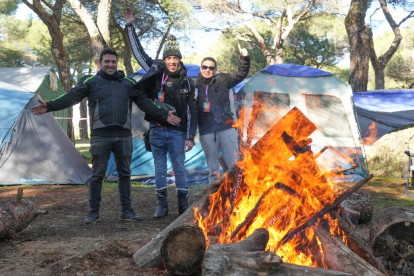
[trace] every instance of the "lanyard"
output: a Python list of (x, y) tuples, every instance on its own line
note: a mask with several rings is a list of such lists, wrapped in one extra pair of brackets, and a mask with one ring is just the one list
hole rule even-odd
[(206, 97), (206, 102), (208, 102), (208, 95), (209, 85), (207, 84), (205, 93)]
[[(169, 76), (167, 75), (166, 77), (165, 74), (165, 73), (164, 71), (162, 78), (162, 80), (160, 92), (162, 93), (163, 91), (163, 87)], [(165, 77), (164, 79), (164, 75)]]

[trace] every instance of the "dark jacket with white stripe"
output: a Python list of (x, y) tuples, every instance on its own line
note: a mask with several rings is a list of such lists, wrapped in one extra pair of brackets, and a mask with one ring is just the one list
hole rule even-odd
[(156, 118), (165, 122), (168, 116), (168, 111), (159, 108), (141, 91), (134, 91), (132, 88), (136, 81), (126, 78), (123, 71), (118, 71), (113, 75), (109, 75), (101, 70), (96, 75), (92, 75), (85, 76), (79, 81), (77, 86), (72, 89), (61, 97), (53, 101), (48, 102), (48, 112), (64, 109), (74, 105), (80, 102), (86, 97), (88, 97), (89, 115), (91, 119), (91, 127), (92, 135), (100, 129), (111, 127), (117, 127), (131, 133), (131, 124), (132, 102), (136, 103), (140, 109), (151, 114)]
[[(151, 123), (172, 128), (181, 131), (186, 131), (186, 140), (193, 140), (196, 134), (198, 117), (197, 102), (195, 95), (195, 83), (193, 79), (187, 76), (187, 70), (183, 63), (180, 63), (180, 73), (176, 91), (172, 93), (165, 93), (165, 102), (176, 109), (176, 115), (181, 118), (181, 122), (179, 126), (173, 126), (151, 115), (146, 113), (145, 119)], [(157, 99), (161, 86), (163, 74), (166, 70), (164, 61), (160, 60), (154, 60), (146, 54), (135, 32), (134, 27), (131, 25), (125, 27), (135, 58), (147, 73), (141, 78), (133, 88), (135, 90), (143, 90), (151, 100)], [(164, 86), (164, 87), (172, 85), (168, 79)]]

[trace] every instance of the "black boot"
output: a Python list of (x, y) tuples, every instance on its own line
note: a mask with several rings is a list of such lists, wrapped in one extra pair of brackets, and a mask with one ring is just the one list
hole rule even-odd
[(189, 194), (189, 190), (188, 189), (186, 190), (177, 190), (178, 203), (179, 213), (180, 215), (186, 211), (189, 207), (189, 203), (188, 198)]
[(160, 218), (166, 216), (168, 213), (167, 193), (167, 192), (167, 189), (164, 190), (156, 192), (157, 200), (157, 205), (154, 216), (156, 218)]

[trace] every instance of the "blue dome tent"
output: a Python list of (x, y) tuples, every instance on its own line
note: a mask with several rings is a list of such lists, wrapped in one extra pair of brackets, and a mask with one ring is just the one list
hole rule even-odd
[(91, 170), (88, 165), (76, 149), (51, 113), (47, 113), (41, 116), (35, 116), (30, 112), (30, 108), (38, 104), (39, 96), (28, 92), (22, 91), (22, 88), (0, 82), (0, 185), (28, 185), (51, 184), (85, 184), (91, 176)]

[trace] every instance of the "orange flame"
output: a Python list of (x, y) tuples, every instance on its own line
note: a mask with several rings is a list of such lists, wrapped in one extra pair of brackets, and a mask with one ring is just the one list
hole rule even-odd
[[(231, 178), (226, 175), (218, 191), (209, 197), (210, 204), (207, 214), (201, 214), (197, 209), (195, 213), (195, 221), (204, 232), (206, 237), (210, 235), (215, 235), (218, 243), (233, 243), (244, 239), (253, 233), (256, 229), (263, 228), (267, 229), (269, 233), (269, 239), (266, 249), (281, 256), (285, 262), (302, 265), (324, 267), (324, 254), (319, 240), (315, 235), (313, 227), (308, 227), (305, 231), (284, 244), (279, 244), (290, 230), (298, 228), (325, 206), (335, 201), (334, 183), (330, 181), (330, 170), (320, 170), (316, 163), (313, 152), (309, 150), (298, 154), (293, 154), (286, 142), (281, 137), (280, 123), (285, 131), (302, 147), (309, 142), (307, 138), (316, 128), (312, 128), (312, 123), (303, 119), (297, 114), (289, 112), (267, 134), (266, 139), (260, 139), (260, 147), (258, 151), (247, 148), (241, 152), (243, 158), (236, 164), (240, 169), (239, 174)], [(331, 226), (333, 235), (343, 235), (337, 225), (328, 215), (323, 218), (328, 221)]]
[(376, 128), (376, 124), (373, 120), (371, 124), (368, 128), (368, 131), (363, 135), (368, 137), (363, 139), (362, 144), (367, 146), (371, 145), (376, 142), (377, 138), (376, 138), (378, 134), (378, 129)]

